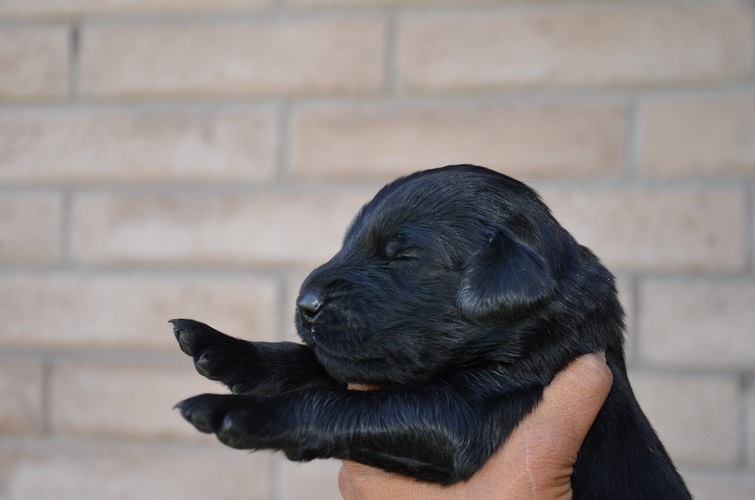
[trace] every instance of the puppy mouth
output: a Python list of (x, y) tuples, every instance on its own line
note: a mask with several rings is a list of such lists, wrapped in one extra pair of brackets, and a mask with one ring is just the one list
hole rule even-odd
[(384, 358), (378, 358), (356, 357), (340, 351), (334, 351), (316, 345), (314, 348), (315, 355), (318, 361), (327, 372), (335, 379), (348, 384), (360, 384), (372, 386), (384, 386), (388, 384), (384, 381), (374, 380), (374, 373), (378, 373), (385, 362)]
[(356, 363), (357, 362), (370, 362), (379, 361), (383, 358), (360, 356), (356, 353), (352, 351), (336, 350), (326, 346), (321, 343), (315, 342), (313, 346), (316, 355), (320, 358), (321, 356), (335, 361)]
[(325, 346), (321, 343), (315, 342), (313, 345), (315, 353), (319, 356), (319, 355), (323, 355), (329, 358), (337, 360), (348, 361), (355, 361), (356, 359), (349, 353), (337, 350), (334, 350)]

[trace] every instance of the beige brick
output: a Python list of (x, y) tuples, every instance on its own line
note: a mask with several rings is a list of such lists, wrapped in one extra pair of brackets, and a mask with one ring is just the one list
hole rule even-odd
[(270, 485), (271, 461), (267, 455), (261, 453), (251, 454), (226, 448), (219, 444), (213, 447), (124, 445), (116, 443), (103, 443), (99, 445), (62, 444), (54, 442), (46, 445), (25, 447), (6, 447), (0, 450), (0, 463), (3, 472), (0, 476), (0, 498), (7, 500), (123, 500), (131, 499), (150, 500), (180, 499), (185, 500), (237, 500), (241, 498), (272, 500), (273, 496)]
[(741, 79), (753, 73), (753, 6), (747, 2), (694, 3), (658, 5), (649, 2), (624, 6), (505, 10), (474, 13), (455, 12), (407, 17), (402, 27), (399, 50), (400, 75), (407, 88), (414, 90), (482, 89), (501, 87), (604, 85), (643, 85), (676, 82), (710, 82)]
[(44, 418), (43, 411), (44, 374), (42, 365), (38, 362), (28, 361), (16, 361), (4, 359), (0, 364), (0, 435), (13, 435), (42, 432)]
[(369, 18), (320, 19), (249, 23), (232, 22), (208, 24), (193, 23), (148, 25), (105, 25), (89, 27), (83, 34), (81, 60), (81, 90), (85, 94), (97, 97), (114, 96), (146, 96), (165, 95), (188, 96), (263, 94), (346, 93), (378, 90), (382, 84), (384, 32), (383, 22)]
[(590, 248), (613, 270), (667, 270), (671, 271), (726, 270), (739, 270), (745, 265), (746, 255), (744, 239), (745, 225), (745, 201), (743, 193), (737, 189), (693, 189), (653, 190), (637, 188), (619, 189), (606, 188), (598, 190), (580, 190), (542, 189), (541, 193), (562, 225), (573, 234), (580, 243)]
[[(284, 303), (289, 314), (289, 318), (293, 318), (295, 311), (295, 305), (300, 287), (314, 266), (311, 268), (307, 268), (306, 270), (292, 273), (286, 278), (284, 286), (285, 290)], [(291, 330), (283, 340), (301, 342), (294, 327)]]
[(634, 337), (637, 312), (633, 291), (630, 281), (623, 276), (618, 276), (616, 283), (617, 290), (621, 304), (624, 310), (626, 327), (625, 334), (625, 355), (630, 362), (633, 360), (636, 353), (636, 340)]
[(277, 336), (276, 296), (277, 288), (272, 280), (242, 276), (230, 277), (181, 277), (169, 275), (135, 273), (123, 274), (61, 273), (41, 274), (20, 273), (7, 275), (0, 281), (0, 317), (5, 318), (0, 333), (0, 346), (14, 346), (40, 348), (91, 348), (160, 349), (179, 353), (168, 319), (180, 317), (195, 318), (231, 335), (252, 340), (274, 340)]
[(748, 387), (748, 393), (746, 403), (746, 427), (747, 443), (746, 458), (750, 470), (755, 471), (755, 378), (751, 378)]
[(755, 343), (753, 339), (753, 326), (755, 322), (755, 282), (751, 281), (709, 281), (702, 279), (692, 280), (648, 280), (640, 286), (640, 308), (643, 312), (640, 323), (640, 338), (641, 357), (651, 363), (730, 369), (738, 368), (751, 370), (755, 359)]
[(60, 250), (61, 218), (61, 200), (58, 195), (38, 194), (0, 194), (0, 264), (50, 264), (58, 258)]
[(202, 434), (184, 420), (173, 406), (181, 400), (202, 393), (228, 393), (227, 389), (220, 384), (203, 378), (195, 370), (189, 357), (184, 356), (184, 364), (159, 365), (155, 363), (93, 362), (60, 363), (53, 369), (51, 410), (53, 431), (60, 434), (126, 438), (155, 439), (179, 439), (200, 440), (210, 443), (216, 442), (214, 437)]
[(339, 247), (348, 224), (362, 204), (372, 198), (372, 192), (359, 190), (350, 191), (308, 190), (269, 190), (251, 194), (109, 195), (99, 194), (83, 195), (74, 202), (72, 247), (75, 260), (88, 263), (198, 264), (219, 266), (238, 265), (265, 265), (318, 264), (330, 257)]
[(640, 151), (640, 163), (645, 171), (652, 174), (675, 176), (695, 173), (714, 174), (730, 173), (739, 174), (755, 174), (755, 97), (712, 98), (690, 100), (648, 101), (640, 115), (639, 129)]
[(4, 0), (0, 5), (0, 17), (61, 17), (106, 14), (123, 14), (147, 12), (166, 12), (207, 11), (225, 9), (241, 9), (266, 7), (271, 4), (273, 0), (120, 0), (116, 1), (110, 0)]
[(453, 163), (475, 163), (498, 169), (515, 176), (560, 176), (615, 173), (620, 169), (624, 152), (624, 110), (619, 106), (608, 104), (549, 104), (538, 106), (503, 106), (491, 105), (416, 107), (402, 107), (383, 103), (356, 107), (303, 108), (293, 119), (292, 164), (297, 175), (304, 178), (378, 178), (386, 180), (418, 169), (437, 167)]
[(282, 491), (281, 500), (337, 499), (342, 498), (338, 489), (338, 474), (341, 462), (337, 460), (317, 460), (307, 463), (296, 463), (285, 460), (282, 465), (281, 481)]
[(224, 180), (245, 181), (268, 179), (273, 176), (276, 150), (275, 117), (270, 109), (204, 110), (189, 110), (133, 108), (107, 109), (94, 111), (65, 109), (30, 111), (13, 110), (0, 113), (0, 160), (4, 166), (0, 173), (0, 182), (14, 183), (83, 182), (124, 182), (147, 181), (153, 182), (218, 181)]
[(365, 6), (390, 5), (398, 5), (402, 6), (411, 5), (431, 5), (435, 6), (440, 5), (468, 5), (472, 3), (476, 5), (489, 5), (512, 4), (516, 5), (525, 4), (546, 4), (551, 3), (555, 4), (572, 3), (587, 3), (589, 2), (600, 3), (620, 2), (624, 0), (476, 0), (472, 1), (468, 0), (289, 0), (289, 4), (293, 6), (302, 8), (361, 5)]
[(0, 30), (0, 100), (11, 99), (29, 99), (33, 98), (52, 99), (66, 96), (68, 81), (68, 30), (64, 27), (53, 26), (49, 27), (4, 28)]
[(696, 375), (656, 374), (644, 372), (631, 372), (630, 379), (639, 402), (672, 458), (679, 465), (706, 466), (733, 466), (737, 464), (741, 453), (740, 444), (743, 438), (741, 426), (741, 408), (739, 383), (736, 377), (712, 375)]
[(685, 470), (681, 471), (695, 500), (752, 500), (755, 496), (755, 474), (742, 472)]

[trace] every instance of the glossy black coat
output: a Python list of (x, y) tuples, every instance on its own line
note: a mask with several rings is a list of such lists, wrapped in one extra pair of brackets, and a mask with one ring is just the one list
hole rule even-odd
[[(174, 330), (182, 350), (192, 357), (200, 374), (229, 386), (233, 395), (201, 395), (178, 403), (183, 416), (203, 432), (215, 433), (223, 443), (239, 449), (280, 449), (292, 460), (333, 458), (353, 460), (428, 481), (450, 484), (470, 478), (541, 399), (544, 387), (572, 360), (585, 353), (604, 351), (615, 382), (579, 454), (572, 480), (575, 499), (682, 499), (691, 497), (634, 397), (627, 376), (623, 350), (623, 312), (616, 295), (613, 276), (588, 249), (579, 245), (556, 221), (534, 191), (514, 179), (480, 167), (461, 165), (415, 173), (386, 185), (359, 213), (346, 233), (342, 248), (331, 260), (313, 271), (302, 285), (295, 322), (304, 344), (246, 342), (223, 334), (193, 320), (173, 320)], [(347, 382), (382, 386), (381, 391), (347, 391)]]

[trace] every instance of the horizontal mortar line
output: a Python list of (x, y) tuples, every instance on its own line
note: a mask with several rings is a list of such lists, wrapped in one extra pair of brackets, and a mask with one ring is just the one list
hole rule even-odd
[[(679, 0), (642, 0), (630, 3), (622, 2), (612, 2), (596, 4), (585, 0), (563, 0), (556, 2), (505, 2), (499, 3), (483, 0), (471, 5), (467, 2), (451, 3), (440, 2), (423, 4), (411, 4), (400, 8), (401, 12), (412, 16), (418, 14), (430, 17), (434, 15), (455, 14), (468, 12), (475, 16), (481, 14), (490, 14), (498, 12), (523, 13), (538, 12), (557, 12), (582, 11), (597, 12), (615, 11), (619, 12), (641, 10), (647, 7), (654, 7), (663, 6), (680, 8)], [(742, 4), (743, 0), (707, 0), (707, 5), (719, 3)], [(706, 5), (706, 0), (699, 0), (695, 3)]]
[(0, 28), (7, 26), (24, 27), (63, 25), (70, 23), (81, 23), (83, 27), (119, 26), (128, 27), (135, 25), (148, 26), (195, 24), (213, 25), (235, 23), (253, 23), (320, 20), (355, 20), (380, 18), (391, 13), (394, 9), (379, 5), (367, 5), (351, 7), (347, 4), (336, 8), (280, 8), (276, 6), (222, 7), (213, 10), (189, 9), (156, 12), (150, 11), (98, 12), (94, 11), (56, 14), (21, 15), (0, 17)]
[(79, 95), (61, 100), (20, 101), (0, 101), (0, 112), (48, 112), (75, 111), (83, 113), (89, 111), (93, 112), (120, 111), (158, 113), (171, 111), (190, 112), (248, 111), (273, 111), (281, 104), (288, 101), (288, 96), (230, 96), (226, 99), (211, 97), (192, 97), (131, 99), (127, 97), (108, 99), (88, 98), (84, 96)]
[(670, 375), (682, 376), (691, 378), (698, 377), (732, 378), (740, 380), (744, 377), (749, 377), (755, 374), (755, 368), (749, 369), (744, 368), (738, 369), (730, 369), (719, 367), (692, 366), (680, 365), (676, 365), (664, 362), (654, 362), (643, 359), (643, 355), (639, 354), (638, 358), (635, 362), (628, 366), (629, 378), (631, 383), (633, 374), (650, 376), (657, 375), (663, 376)]
[(96, 193), (118, 195), (122, 194), (143, 195), (259, 195), (270, 195), (303, 193), (312, 194), (352, 194), (355, 190), (378, 189), (388, 181), (370, 180), (301, 180), (294, 178), (271, 178), (267, 180), (241, 182), (232, 180), (224, 181), (182, 181), (178, 182), (164, 181), (139, 181), (125, 182), (112, 181), (100, 184), (94, 183), (85, 184), (63, 181), (57, 184), (53, 181), (37, 184), (10, 184), (0, 185), (0, 194), (25, 193), (42, 193), (69, 192), (72, 196)]
[(455, 91), (416, 91), (399, 85), (400, 93), (392, 99), (398, 103), (411, 102), (436, 102), (440, 104), (475, 101), (485, 104), (500, 102), (533, 103), (573, 99), (589, 100), (612, 99), (630, 100), (639, 99), (638, 104), (642, 104), (642, 98), (650, 99), (674, 97), (685, 98), (709, 95), (719, 97), (749, 93), (755, 90), (755, 80), (748, 78), (747, 80), (726, 82), (704, 82), (688, 84), (681, 82), (671, 82), (666, 84), (648, 85), (596, 85), (549, 87), (533, 85), (507, 88), (503, 86), (493, 89), (474, 89)]
[[(0, 361), (5, 362), (21, 361), (26, 362), (34, 361), (42, 363), (49, 363), (53, 365), (58, 362), (68, 362), (94, 361), (106, 364), (110, 367), (117, 367), (135, 364), (147, 364), (164, 367), (181, 366), (192, 360), (178, 351), (178, 344), (175, 352), (163, 349), (162, 351), (112, 346), (108, 347), (92, 348), (73, 346), (69, 348), (48, 346), (39, 348), (31, 347), (8, 346), (0, 343)], [(171, 326), (166, 319), (164, 328), (166, 337), (171, 336)], [(160, 333), (156, 330), (155, 335)]]
[[(0, 276), (23, 276), (27, 275), (36, 277), (68, 275), (82, 277), (126, 277), (135, 279), (156, 277), (175, 280), (208, 278), (229, 279), (241, 281), (252, 279), (277, 280), (290, 280), (298, 278), (314, 269), (319, 264), (295, 263), (272, 266), (195, 266), (178, 263), (174, 266), (142, 264), (138, 266), (81, 264), (77, 266), (55, 267), (34, 267), (4, 266), (0, 267)], [(612, 272), (623, 280), (635, 279), (639, 285), (648, 281), (663, 281), (669, 283), (697, 283), (701, 281), (713, 283), (748, 284), (755, 278), (755, 273), (741, 270), (672, 270), (634, 271), (623, 268), (616, 268)]]
[[(117, 436), (101, 434), (97, 435), (65, 434), (55, 431), (51, 434), (8, 435), (0, 437), (0, 453), (8, 451), (15, 451), (20, 448), (31, 451), (46, 451), (52, 449), (86, 451), (102, 451), (112, 456), (113, 452), (121, 448), (128, 453), (141, 449), (160, 451), (205, 451), (222, 453), (222, 449), (218, 447), (217, 441), (210, 441), (203, 443), (197, 440), (174, 438), (175, 439), (146, 436)], [(166, 411), (171, 412), (170, 407)]]
[(755, 273), (749, 270), (739, 269), (733, 269), (731, 270), (687, 271), (675, 272), (671, 270), (667, 271), (639, 271), (632, 273), (628, 273), (623, 270), (617, 270), (616, 274), (623, 276), (629, 276), (637, 281), (637, 286), (641, 289), (643, 283), (656, 281), (668, 284), (696, 284), (701, 282), (705, 282), (713, 284), (753, 284), (753, 279), (755, 279)]
[(682, 476), (686, 478), (692, 474), (708, 474), (712, 476), (719, 476), (727, 479), (731, 475), (736, 476), (741, 475), (750, 478), (755, 479), (755, 472), (751, 465), (742, 462), (733, 465), (729, 464), (724, 466), (718, 465), (707, 466), (701, 465), (692, 465), (690, 464), (679, 466), (678, 469)]
[(675, 86), (671, 83), (662, 86), (630, 87), (617, 85), (613, 87), (595, 86), (554, 88), (550, 87), (502, 88), (482, 90), (419, 92), (399, 86), (395, 89), (348, 93), (296, 93), (264, 94), (259, 93), (176, 96), (158, 95), (134, 97), (130, 96), (106, 96), (78, 95), (75, 100), (39, 100), (0, 101), (0, 112), (6, 110), (99, 110), (192, 111), (239, 110), (251, 110), (288, 104), (294, 113), (309, 106), (321, 106), (354, 107), (376, 105), (389, 105), (398, 109), (402, 107), (423, 106), (452, 107), (471, 104), (484, 105), (568, 104), (591, 103), (603, 101), (613, 104), (624, 104), (628, 101), (637, 100), (640, 107), (644, 104), (643, 99), (650, 100), (665, 98), (689, 99), (710, 97), (723, 99), (750, 95), (755, 89), (755, 78), (746, 81), (702, 83), (698, 85)]
[[(492, 5), (436, 6), (356, 5), (343, 4), (330, 7), (299, 7), (287, 5), (282, 6), (274, 2), (267, 6), (237, 8), (231, 7), (222, 7), (212, 10), (191, 10), (154, 12), (146, 10), (142, 11), (109, 12), (81, 11), (74, 13), (43, 13), (0, 17), (0, 28), (8, 26), (23, 28), (45, 26), (59, 26), (71, 23), (81, 23), (83, 27), (119, 26), (128, 27), (134, 25), (144, 26), (174, 24), (197, 24), (212, 25), (232, 23), (254, 23), (317, 20), (341, 20), (383, 18), (393, 15), (412, 17), (418, 14), (432, 15), (465, 12), (477, 13), (492, 12), (500, 13), (545, 10), (541, 7), (524, 9), (523, 6), (509, 5), (498, 6)], [(553, 11), (556, 6), (552, 5), (545, 9)], [(578, 6), (578, 0), (572, 0)]]
[[(174, 349), (166, 348), (137, 348), (129, 346), (120, 346), (116, 344), (99, 347), (88, 347), (81, 343), (62, 347), (49, 345), (44, 347), (7, 345), (0, 342), (0, 363), (19, 362), (27, 363), (35, 362), (53, 367), (53, 374), (58, 363), (68, 364), (85, 362), (105, 365), (109, 368), (125, 367), (141, 364), (153, 367), (178, 368), (186, 366), (191, 367), (191, 359), (180, 351), (177, 342)], [(164, 321), (163, 327), (154, 329), (154, 336), (161, 335), (169, 341), (172, 337), (172, 328), (168, 321), (175, 318), (169, 318)], [(260, 341), (254, 337), (254, 331), (235, 331), (228, 333), (243, 340)], [(293, 327), (292, 321), (292, 328), (283, 332), (286, 340), (300, 342)]]
[[(386, 175), (385, 179), (371, 178), (358, 179), (296, 178), (296, 172), (292, 172), (292, 176), (255, 181), (157, 181), (111, 181), (100, 183), (82, 183), (78, 181), (63, 181), (31, 182), (0, 185), (0, 195), (29, 194), (50, 194), (69, 193), (74, 198), (78, 195), (101, 194), (146, 196), (165, 195), (279, 195), (303, 193), (308, 194), (329, 194), (352, 195), (356, 191), (376, 191), (399, 175)], [(590, 176), (575, 175), (553, 178), (519, 175), (529, 185), (536, 189), (568, 189), (577, 192), (598, 192), (605, 189), (643, 190), (677, 192), (692, 189), (755, 189), (755, 177), (746, 174), (671, 176), (651, 176), (641, 170), (635, 177), (622, 171)], [(419, 169), (408, 165), (405, 175)]]
[(157, 277), (163, 279), (173, 279), (177, 280), (207, 278), (229, 279), (243, 281), (251, 279), (270, 280), (290, 280), (310, 271), (318, 264), (293, 263), (273, 266), (258, 265), (194, 266), (187, 264), (176, 264), (175, 266), (157, 265), (152, 266), (143, 264), (139, 266), (117, 265), (96, 265), (90, 264), (66, 265), (43, 267), (21, 266), (0, 266), (0, 276), (33, 276), (38, 277), (68, 275), (83, 277), (127, 277), (135, 279)]
[[(75, 181), (6, 184), (0, 186), (0, 194), (51, 194), (69, 193), (73, 196), (93, 194), (136, 195), (275, 195), (304, 193), (309, 194), (353, 194), (358, 191), (377, 190), (397, 176), (392, 174), (384, 179), (329, 179), (325, 177), (318, 179), (288, 177), (246, 182), (230, 181), (132, 181), (83, 184)], [(711, 175), (697, 175), (674, 177), (648, 175), (645, 171), (636, 176), (630, 176), (621, 171), (602, 175), (581, 176), (576, 175), (553, 178), (519, 175), (529, 185), (537, 189), (569, 189), (578, 192), (589, 192), (610, 189), (636, 190), (641, 189), (675, 192), (690, 189), (755, 189), (755, 178), (749, 174)], [(408, 174), (419, 169), (409, 166), (404, 173)]]
[[(659, 6), (678, 7), (678, 0), (656, 0), (627, 5), (619, 3), (604, 5), (587, 5), (581, 0), (569, 0), (556, 3), (537, 4), (517, 3), (501, 5), (489, 2), (481, 2), (475, 5), (464, 4), (419, 4), (402, 6), (392, 5), (352, 5), (346, 4), (316, 7), (296, 6), (273, 1), (268, 5), (244, 7), (220, 7), (214, 10), (186, 9), (179, 11), (151, 11), (97, 12), (93, 11), (70, 14), (34, 14), (0, 17), (0, 27), (6, 24), (19, 25), (29, 25), (53, 23), (78, 22), (98, 24), (167, 23), (180, 23), (199, 20), (211, 22), (332, 18), (336, 19), (374, 15), (397, 14), (401, 17), (414, 18), (418, 16), (453, 15), (461, 13), (473, 15), (488, 14), (517, 14), (551, 12), (586, 11), (594, 12), (595, 10), (621, 12)], [(723, 3), (742, 3), (739, 1), (731, 0)]]
[(557, 179), (529, 179), (527, 183), (536, 189), (560, 189), (583, 193), (596, 192), (607, 189), (614, 189), (630, 191), (645, 190), (661, 193), (678, 193), (688, 190), (709, 189), (713, 190), (736, 189), (746, 190), (748, 186), (755, 186), (755, 178), (747, 175), (737, 176), (702, 176), (698, 175), (686, 177), (652, 177), (640, 169), (635, 175), (629, 176), (622, 172), (618, 175), (598, 177), (593, 178), (576, 176)]

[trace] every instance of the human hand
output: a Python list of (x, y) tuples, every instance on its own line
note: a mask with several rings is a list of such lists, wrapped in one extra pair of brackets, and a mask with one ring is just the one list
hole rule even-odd
[(612, 375), (603, 354), (588, 354), (578, 358), (556, 376), (550, 385), (545, 388), (543, 399), (533, 412), (520, 423), (504, 444), (469, 481), (448, 486), (426, 483), (354, 462), (344, 461), (339, 476), (339, 488), (345, 500), (422, 500), (510, 499), (519, 500), (534, 499), (545, 500), (568, 499), (572, 498), (571, 475), (580, 447), (607, 396), (612, 384)]

